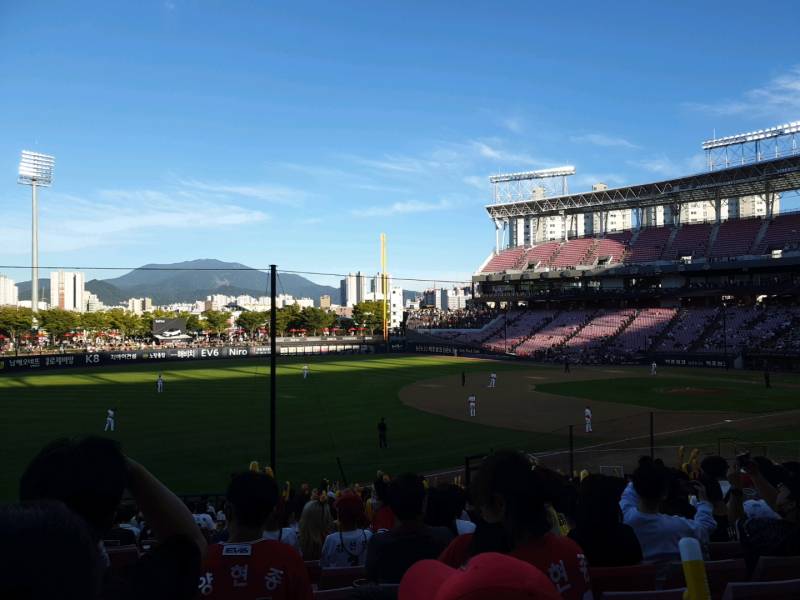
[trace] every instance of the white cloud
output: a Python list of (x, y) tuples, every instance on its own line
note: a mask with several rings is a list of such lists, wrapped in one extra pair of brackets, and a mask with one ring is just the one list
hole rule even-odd
[(236, 196), (278, 204), (282, 204), (295, 206), (302, 204), (309, 194), (305, 191), (288, 187), (269, 184), (227, 184), (207, 182), (193, 179), (179, 180), (179, 185), (190, 191), (202, 192), (224, 196)]
[(479, 156), (483, 158), (505, 163), (526, 164), (530, 166), (544, 166), (544, 162), (530, 155), (523, 153), (518, 153), (505, 150), (497, 145), (493, 145), (484, 141), (477, 140), (470, 143)]
[(670, 178), (675, 177), (679, 177), (694, 174), (703, 171), (705, 166), (705, 157), (701, 154), (693, 154), (691, 156), (676, 160), (663, 155), (637, 160), (633, 160), (627, 161), (627, 164), (654, 174)]
[(688, 108), (718, 116), (741, 116), (773, 117), (780, 119), (788, 119), (795, 118), (800, 110), (800, 65), (791, 68), (787, 73), (776, 76), (765, 85), (745, 91), (740, 98), (723, 100), (715, 103), (701, 103), (691, 102), (683, 104)]
[[(185, 232), (212, 232), (267, 221), (270, 216), (261, 211), (248, 209), (229, 202), (221, 202), (213, 198), (154, 190), (120, 190), (101, 190), (92, 198), (51, 193), (52, 200), (41, 208), (41, 240), (43, 253), (69, 252), (95, 248), (116, 248), (149, 242), (155, 239), (159, 242), (174, 233)], [(0, 231), (0, 238), (15, 242), (7, 245), (9, 253), (24, 254), (28, 252), (29, 225), (21, 218), (16, 222), (10, 219)]]
[(506, 117), (501, 120), (501, 124), (504, 128), (513, 133), (518, 134), (523, 132), (524, 128), (524, 124), (521, 118), (515, 117)]
[(597, 146), (604, 147), (618, 147), (630, 149), (637, 149), (639, 146), (622, 137), (611, 136), (600, 133), (590, 133), (571, 137), (571, 141), (578, 143), (586, 143)]
[(441, 200), (437, 202), (407, 201), (400, 201), (384, 206), (373, 206), (357, 209), (353, 209), (349, 212), (352, 216), (361, 218), (391, 216), (446, 210), (452, 206), (447, 200)]
[(465, 176), (462, 180), (464, 183), (472, 187), (487, 192), (490, 188), (489, 180), (489, 175), (483, 176), (472, 175), (468, 176)]

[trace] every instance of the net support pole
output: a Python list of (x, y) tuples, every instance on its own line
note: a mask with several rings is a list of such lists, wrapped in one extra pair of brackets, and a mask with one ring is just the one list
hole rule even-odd
[(270, 465), (275, 476), (277, 478), (276, 451), (276, 377), (277, 345), (276, 341), (277, 331), (277, 312), (276, 299), (277, 277), (276, 264), (270, 265), (270, 295), (271, 299), (270, 310)]
[(572, 480), (574, 473), (574, 426), (569, 424), (569, 479)]
[(654, 457), (654, 449), (655, 445), (654, 434), (654, 412), (651, 411), (649, 415), (649, 426), (650, 434), (649, 432), (650, 446), (650, 456), (652, 460)]

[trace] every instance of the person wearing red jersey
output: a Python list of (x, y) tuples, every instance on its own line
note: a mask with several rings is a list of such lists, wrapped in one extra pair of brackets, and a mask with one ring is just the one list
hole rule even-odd
[(227, 518), (230, 535), (228, 542), (210, 545), (201, 573), (198, 589), (202, 598), (212, 600), (311, 600), (313, 596), (306, 568), (298, 553), (286, 544), (262, 538), (265, 523), (278, 501), (278, 487), (274, 479), (263, 473), (248, 471), (234, 476), (227, 490)]
[(482, 519), (478, 524), (475, 533), (462, 535), (453, 540), (438, 559), (449, 566), (457, 568), (468, 563), (473, 556), (487, 552), (501, 552), (533, 565), (546, 574), (564, 600), (592, 600), (588, 563), (582, 549), (573, 540), (553, 534), (541, 491), (544, 487), (530, 461), (524, 454), (512, 451), (500, 451), (488, 457), (483, 463), (475, 477), (472, 490), (475, 503), (480, 507)]

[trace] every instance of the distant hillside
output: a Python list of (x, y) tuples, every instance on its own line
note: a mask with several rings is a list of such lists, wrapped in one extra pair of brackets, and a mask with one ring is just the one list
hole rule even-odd
[[(211, 259), (202, 259), (186, 262), (170, 264), (148, 264), (117, 278), (87, 281), (86, 288), (106, 304), (112, 306), (130, 297), (151, 297), (155, 305), (175, 302), (187, 302), (200, 299), (212, 294), (264, 296), (269, 294), (269, 275), (238, 263), (228, 263)], [(293, 274), (279, 274), (279, 282), (277, 293), (285, 293), (297, 297), (310, 297), (318, 307), (320, 295), (331, 295), (333, 302), (338, 304), (339, 288), (317, 284), (301, 276)], [(25, 300), (30, 300), (30, 281), (19, 283), (19, 298)], [(39, 280), (41, 299), (49, 299), (49, 278)]]

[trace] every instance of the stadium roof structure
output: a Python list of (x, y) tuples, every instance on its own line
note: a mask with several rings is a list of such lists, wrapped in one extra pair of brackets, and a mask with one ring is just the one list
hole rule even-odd
[(792, 155), (779, 158), (657, 182), (609, 189), (486, 205), (486, 209), (492, 219), (497, 221), (520, 217), (534, 217), (639, 208), (706, 201), (713, 202), (722, 199), (771, 194), (800, 189), (800, 155)]

